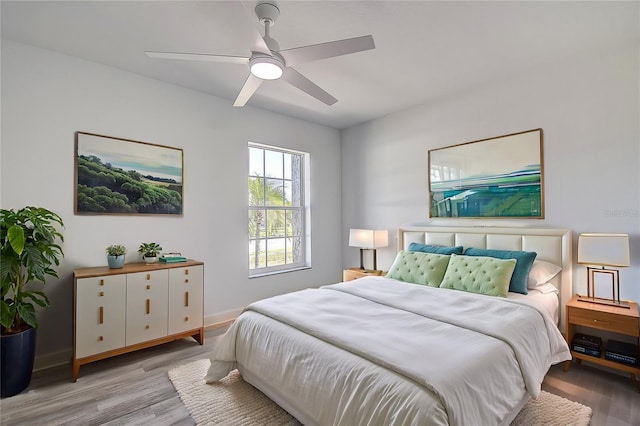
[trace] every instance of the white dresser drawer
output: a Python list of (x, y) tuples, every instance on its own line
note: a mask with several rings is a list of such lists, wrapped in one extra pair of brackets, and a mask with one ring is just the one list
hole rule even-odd
[(81, 358), (119, 348), (125, 345), (126, 280), (126, 275), (109, 276), (78, 279), (76, 283), (76, 318), (81, 319), (75, 323), (75, 358)]
[(144, 341), (156, 339), (167, 335), (168, 304), (168, 274), (166, 270), (153, 271), (128, 274), (127, 279), (126, 335), (126, 346), (133, 345)]
[(203, 327), (203, 287), (204, 267), (201, 265), (192, 267), (178, 268), (169, 270), (169, 311), (168, 334), (174, 334), (189, 330)]

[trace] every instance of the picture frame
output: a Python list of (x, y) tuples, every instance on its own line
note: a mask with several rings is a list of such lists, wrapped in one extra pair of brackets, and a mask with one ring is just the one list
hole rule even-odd
[(428, 151), (428, 206), (430, 218), (450, 217), (465, 218), (544, 218), (543, 131), (539, 128), (520, 132), (468, 142)]
[(183, 149), (122, 138), (78, 131), (75, 134), (74, 187), (74, 214), (79, 215), (140, 215), (183, 216), (183, 194), (184, 160)]

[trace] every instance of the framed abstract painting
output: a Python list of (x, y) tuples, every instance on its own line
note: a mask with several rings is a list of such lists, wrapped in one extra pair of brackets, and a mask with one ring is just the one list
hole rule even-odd
[(464, 143), (428, 151), (429, 217), (492, 218), (544, 218), (543, 140), (542, 129), (535, 129), (527, 131)]
[(119, 215), (146, 215), (183, 216), (183, 149), (120, 138), (76, 131), (75, 136), (75, 185), (74, 212), (78, 215), (114, 214)]

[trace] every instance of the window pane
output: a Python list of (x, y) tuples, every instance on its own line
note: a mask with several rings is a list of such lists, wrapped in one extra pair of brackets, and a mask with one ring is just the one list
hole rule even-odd
[(261, 178), (255, 178), (249, 177), (248, 182), (248, 190), (249, 206), (263, 206), (264, 204), (265, 179)]
[(293, 205), (292, 204), (292, 182), (290, 181), (283, 181), (283, 187), (284, 205), (289, 206)]
[(258, 238), (258, 231), (261, 227), (264, 220), (264, 211), (260, 210), (250, 209), (248, 213), (248, 228), (249, 238)]
[(267, 239), (267, 266), (274, 266), (281, 265), (285, 264), (285, 238)]
[(266, 196), (265, 205), (270, 206), (283, 206), (283, 181), (279, 179), (266, 179), (265, 196)]
[(286, 232), (285, 236), (289, 236), (288, 237), (293, 235), (292, 223), (293, 213), (290, 209), (285, 212)]
[(265, 240), (249, 240), (249, 268), (254, 269), (264, 267), (266, 266)]
[(291, 179), (292, 177), (292, 155), (287, 153), (284, 153), (284, 178), (287, 179)]
[(265, 169), (266, 176), (276, 178), (283, 178), (283, 153), (274, 151), (265, 150)]
[(285, 214), (284, 210), (267, 210), (267, 221), (268, 237), (284, 237), (285, 218)]
[(249, 147), (249, 175), (258, 176), (264, 176), (264, 169), (263, 154), (265, 150), (253, 147)]

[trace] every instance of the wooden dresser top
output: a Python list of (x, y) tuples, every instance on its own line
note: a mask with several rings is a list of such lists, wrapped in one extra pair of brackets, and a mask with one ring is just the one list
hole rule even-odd
[(151, 264), (143, 263), (145, 262), (135, 263), (127, 263), (121, 268), (110, 268), (106, 266), (79, 268), (74, 270), (74, 276), (76, 279), (100, 276), (114, 275), (161, 270), (176, 268), (204, 265), (203, 262), (191, 259), (189, 259), (185, 262), (167, 263), (158, 262)]

